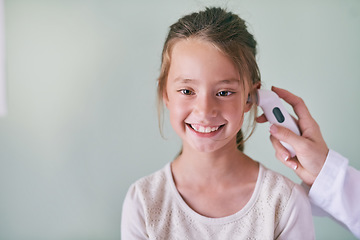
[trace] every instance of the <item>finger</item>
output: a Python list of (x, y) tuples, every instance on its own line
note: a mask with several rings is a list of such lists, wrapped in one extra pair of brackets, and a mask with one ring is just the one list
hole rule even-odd
[(313, 175), (308, 171), (300, 164), (297, 165), (299, 166), (295, 169), (294, 170), (297, 175), (303, 180), (303, 182), (309, 186), (311, 186), (314, 182), (316, 178), (317, 177)]
[(276, 154), (275, 154), (278, 160), (279, 160), (285, 165), (290, 168), (294, 170), (296, 170), (300, 164), (299, 163), (296, 157), (289, 159), (290, 154), (285, 147), (281, 144), (279, 140), (272, 136), (270, 136), (270, 139), (274, 148), (276, 152)]
[(296, 160), (289, 159), (288, 162), (287, 160), (285, 165), (292, 169), (296, 171), (297, 170), (299, 170), (300, 163)]
[(277, 95), (288, 103), (293, 107), (294, 111), (299, 118), (312, 118), (310, 113), (308, 109), (303, 100), (299, 97), (284, 89), (278, 88), (273, 86), (272, 89)]
[(299, 120), (297, 118), (292, 115), (290, 115), (295, 122), (298, 127), (299, 125)]
[(267, 122), (267, 118), (266, 118), (265, 114), (264, 114), (260, 115), (260, 116), (256, 118), (256, 122), (259, 123), (263, 123)]
[(271, 135), (270, 136), (270, 140), (272, 144), (274, 149), (275, 149), (275, 154), (277, 158), (285, 164), (285, 163), (289, 158), (290, 154), (286, 148), (282, 145), (278, 139)]
[(273, 124), (272, 126), (271, 124), (270, 131), (271, 135), (278, 139), (280, 141), (290, 144), (295, 150), (300, 149), (305, 143), (303, 142), (307, 140), (306, 139), (300, 136), (299, 136), (290, 130), (284, 127)]

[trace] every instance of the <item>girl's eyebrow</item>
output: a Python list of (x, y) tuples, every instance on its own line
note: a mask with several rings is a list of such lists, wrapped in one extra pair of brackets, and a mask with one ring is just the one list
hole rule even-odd
[[(238, 85), (240, 84), (240, 80), (238, 79), (232, 78), (234, 79), (227, 79), (221, 80), (216, 84), (223, 84), (230, 85), (234, 84)], [(175, 82), (178, 83), (191, 83), (196, 82), (196, 79), (191, 79), (187, 78), (177, 77), (176, 79), (175, 77)]]
[(178, 78), (175, 78), (175, 82), (178, 83), (188, 83), (195, 82), (195, 80), (187, 78), (180, 77), (176, 77)]
[(223, 80), (222, 80), (218, 83), (221, 84), (225, 84), (230, 85), (235, 84), (239, 85), (240, 84), (240, 80), (238, 79), (225, 79)]

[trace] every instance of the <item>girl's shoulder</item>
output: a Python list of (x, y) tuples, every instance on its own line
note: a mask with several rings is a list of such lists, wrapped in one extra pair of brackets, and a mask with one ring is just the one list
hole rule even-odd
[(168, 191), (166, 191), (169, 187), (169, 183), (171, 175), (170, 167), (170, 163), (169, 163), (164, 166), (164, 167), (157, 171), (151, 174), (141, 178), (134, 182), (130, 187), (128, 191), (128, 195), (131, 192), (141, 198), (153, 199), (165, 194)]
[(252, 209), (249, 213), (255, 215), (259, 212), (255, 209), (262, 209), (262, 213), (266, 218), (274, 220), (277, 227), (281, 220), (286, 221), (291, 213), (299, 209), (303, 209), (307, 210), (308, 206), (308, 201), (306, 195), (301, 186), (295, 183), (291, 180), (285, 176), (281, 174), (269, 169), (262, 165), (260, 165), (259, 177), (258, 179), (259, 187), (257, 191), (256, 199)]
[(261, 176), (261, 180), (263, 184), (267, 185), (267, 188), (271, 190), (271, 191), (275, 189), (283, 189), (285, 192), (292, 191), (292, 190), (296, 184), (291, 180), (285, 176), (268, 168), (263, 165), (261, 165), (261, 169), (262, 173)]
[(264, 196), (268, 196), (267, 198), (277, 199), (280, 200), (280, 198), (286, 201), (290, 198), (294, 191), (296, 192), (301, 191), (301, 186), (291, 180), (285, 176), (266, 167), (262, 165), (261, 165), (259, 174), (260, 174), (258, 181), (260, 181), (261, 185), (261, 195)]
[(285, 176), (279, 173), (269, 169), (262, 165), (261, 166), (259, 181), (261, 181), (261, 186), (259, 190), (258, 203), (261, 202), (266, 205), (269, 204), (276, 207), (278, 212), (281, 213), (290, 205), (291, 205), (295, 202), (299, 202), (308, 201), (306, 194), (303, 188), (298, 184), (294, 182)]

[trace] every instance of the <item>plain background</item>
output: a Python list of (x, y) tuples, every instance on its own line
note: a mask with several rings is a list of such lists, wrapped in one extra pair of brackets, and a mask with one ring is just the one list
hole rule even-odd
[[(360, 0), (279, 1), (257, 0), (210, 1), (190, 0), (183, 1), (165, 0), (142, 1), (138, 0), (5, 0), (6, 54), (6, 72), (8, 115), (0, 119), (0, 239), (119, 239), (122, 202), (130, 184), (139, 178), (157, 170), (174, 158), (180, 148), (180, 143), (166, 120), (164, 129), (166, 140), (159, 135), (156, 107), (156, 79), (159, 73), (161, 51), (169, 25), (185, 14), (202, 9), (206, 6), (217, 6), (226, 7), (246, 20), (259, 45), (258, 61), (265, 89), (273, 85), (287, 89), (302, 97), (320, 126), (329, 147), (350, 159), (350, 164), (360, 170), (360, 163), (358, 150), (360, 131), (358, 124), (360, 117)], [(276, 159), (269, 139), (268, 124), (257, 125), (256, 132), (246, 144), (246, 153), (270, 168), (279, 172), (300, 183), (295, 174)], [(317, 239), (354, 239), (351, 233), (328, 218), (314, 218)]]

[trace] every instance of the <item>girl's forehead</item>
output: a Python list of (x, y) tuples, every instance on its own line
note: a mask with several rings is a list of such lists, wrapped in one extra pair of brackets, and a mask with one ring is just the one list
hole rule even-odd
[[(192, 75), (202, 77), (207, 77), (211, 78), (213, 76), (217, 78), (223, 78), (220, 80), (229, 79), (239, 79), (239, 72), (237, 67), (230, 57), (226, 55), (211, 43), (203, 40), (193, 39), (183, 40), (176, 43), (172, 51), (170, 60), (169, 77), (180, 77), (177, 75)], [(174, 73), (177, 76), (173, 76)]]
[(220, 45), (219, 47), (217, 43), (212, 42), (208, 40), (203, 39), (199, 37), (190, 37), (188, 38), (175, 40), (173, 44), (171, 53), (173, 53), (174, 49), (179, 48), (186, 48), (184, 47), (190, 48), (194, 48), (205, 47), (218, 51), (220, 55), (221, 54), (225, 55), (226, 54), (222, 51)]

